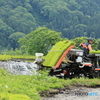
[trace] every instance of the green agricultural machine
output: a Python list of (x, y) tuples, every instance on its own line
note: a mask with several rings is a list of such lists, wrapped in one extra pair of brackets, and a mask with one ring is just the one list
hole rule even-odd
[(90, 57), (91, 58), (84, 57), (83, 54), (83, 50), (78, 49), (74, 49), (75, 46), (73, 42), (72, 41), (64, 40), (66, 41), (61, 41), (55, 44), (52, 48), (48, 53), (46, 57), (45, 56), (45, 61), (43, 62), (43, 66), (47, 66), (52, 68), (51, 69), (49, 73), (49, 75), (57, 77), (67, 79), (65, 78), (69, 78), (71, 79), (77, 77), (77, 78), (82, 77), (86, 77), (91, 78), (98, 77), (100, 76), (100, 72), (99, 63), (97, 63), (97, 67), (96, 65), (95, 67), (94, 60), (99, 60), (100, 58), (100, 53), (98, 51), (92, 52), (90, 53), (93, 54), (95, 57), (95, 59)]

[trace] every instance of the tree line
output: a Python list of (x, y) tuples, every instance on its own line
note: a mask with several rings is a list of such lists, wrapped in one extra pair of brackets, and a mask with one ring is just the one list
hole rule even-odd
[[(18, 54), (16, 55), (33, 55), (37, 52), (44, 53), (46, 55), (53, 46), (54, 48), (55, 43), (57, 43), (57, 42), (66, 40), (69, 41), (73, 41), (75, 45), (76, 50), (77, 49), (82, 49), (79, 47), (80, 43), (84, 43), (87, 42), (88, 37), (79, 37), (72, 39), (70, 39), (62, 37), (62, 33), (54, 31), (48, 28), (44, 27), (41, 28), (38, 28), (30, 33), (31, 34), (28, 34), (21, 38), (17, 38), (19, 39), (15, 41), (17, 42), (16, 46), (19, 42), (20, 46), (19, 44), (19, 50), (18, 48), (14, 50), (16, 51), (11, 50), (7, 50), (9, 51), (3, 53), (7, 54), (14, 55)], [(100, 39), (97, 39), (93, 38), (93, 45), (92, 43), (93, 50), (100, 50)]]

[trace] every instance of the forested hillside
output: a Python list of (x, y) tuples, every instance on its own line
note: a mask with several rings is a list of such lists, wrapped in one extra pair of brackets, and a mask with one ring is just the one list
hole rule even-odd
[(100, 0), (0, 0), (0, 46), (1, 48), (5, 47), (9, 49), (13, 47), (14, 50), (17, 46), (18, 47), (16, 43), (18, 39), (18, 38), (23, 37), (27, 34), (39, 27), (47, 27), (55, 31), (62, 32), (62, 33), (64, 37), (72, 39), (77, 37), (84, 36), (96, 38), (99, 38), (100, 36)]

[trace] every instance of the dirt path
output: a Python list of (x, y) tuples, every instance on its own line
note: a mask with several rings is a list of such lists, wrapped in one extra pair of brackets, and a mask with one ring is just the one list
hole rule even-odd
[(82, 87), (73, 87), (69, 88), (63, 89), (59, 91), (59, 94), (57, 94), (52, 97), (42, 97), (41, 100), (100, 100), (100, 87), (96, 88), (92, 88)]

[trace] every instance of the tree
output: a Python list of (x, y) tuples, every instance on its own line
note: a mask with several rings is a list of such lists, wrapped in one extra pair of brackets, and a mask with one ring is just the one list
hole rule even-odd
[(20, 32), (16, 32), (14, 33), (9, 36), (10, 46), (10, 47), (14, 48), (12, 49), (14, 50), (19, 47), (19, 45), (17, 41), (18, 41), (18, 39), (26, 36), (26, 34)]
[(61, 39), (60, 35), (62, 34), (55, 31), (53, 31), (45, 27), (41, 28), (39, 28), (34, 31), (33, 31), (25, 37), (24, 38), (20, 38), (19, 41), (19, 42), (21, 46), (20, 47), (23, 53), (24, 51), (24, 53), (27, 52), (32, 55), (33, 55), (37, 52), (41, 52), (45, 54), (47, 53), (49, 48), (53, 45), (60, 40), (61, 40)]
[(27, 34), (33, 30), (36, 29), (37, 25), (36, 26), (36, 21), (32, 14), (30, 13), (28, 13), (27, 9), (23, 7), (19, 6), (14, 10), (12, 11), (12, 15), (8, 18), (8, 22), (9, 26), (11, 26), (14, 30), (16, 32), (22, 32)]
[(13, 31), (14, 30), (1, 20), (0, 21), (0, 45), (3, 45), (1, 46), (6, 47), (8, 44), (8, 38), (9, 36)]
[(84, 36), (84, 32), (86, 32), (86, 30), (87, 26), (83, 24), (79, 24), (75, 26), (75, 31), (76, 37), (79, 37)]
[[(79, 38), (72, 39), (75, 43), (76, 44), (75, 47), (79, 49), (80, 42), (81, 43), (86, 43), (88, 38), (89, 37), (77, 37)], [(97, 40), (93, 38), (93, 45), (92, 43), (93, 50), (97, 50), (98, 48), (98, 41), (95, 41)]]

